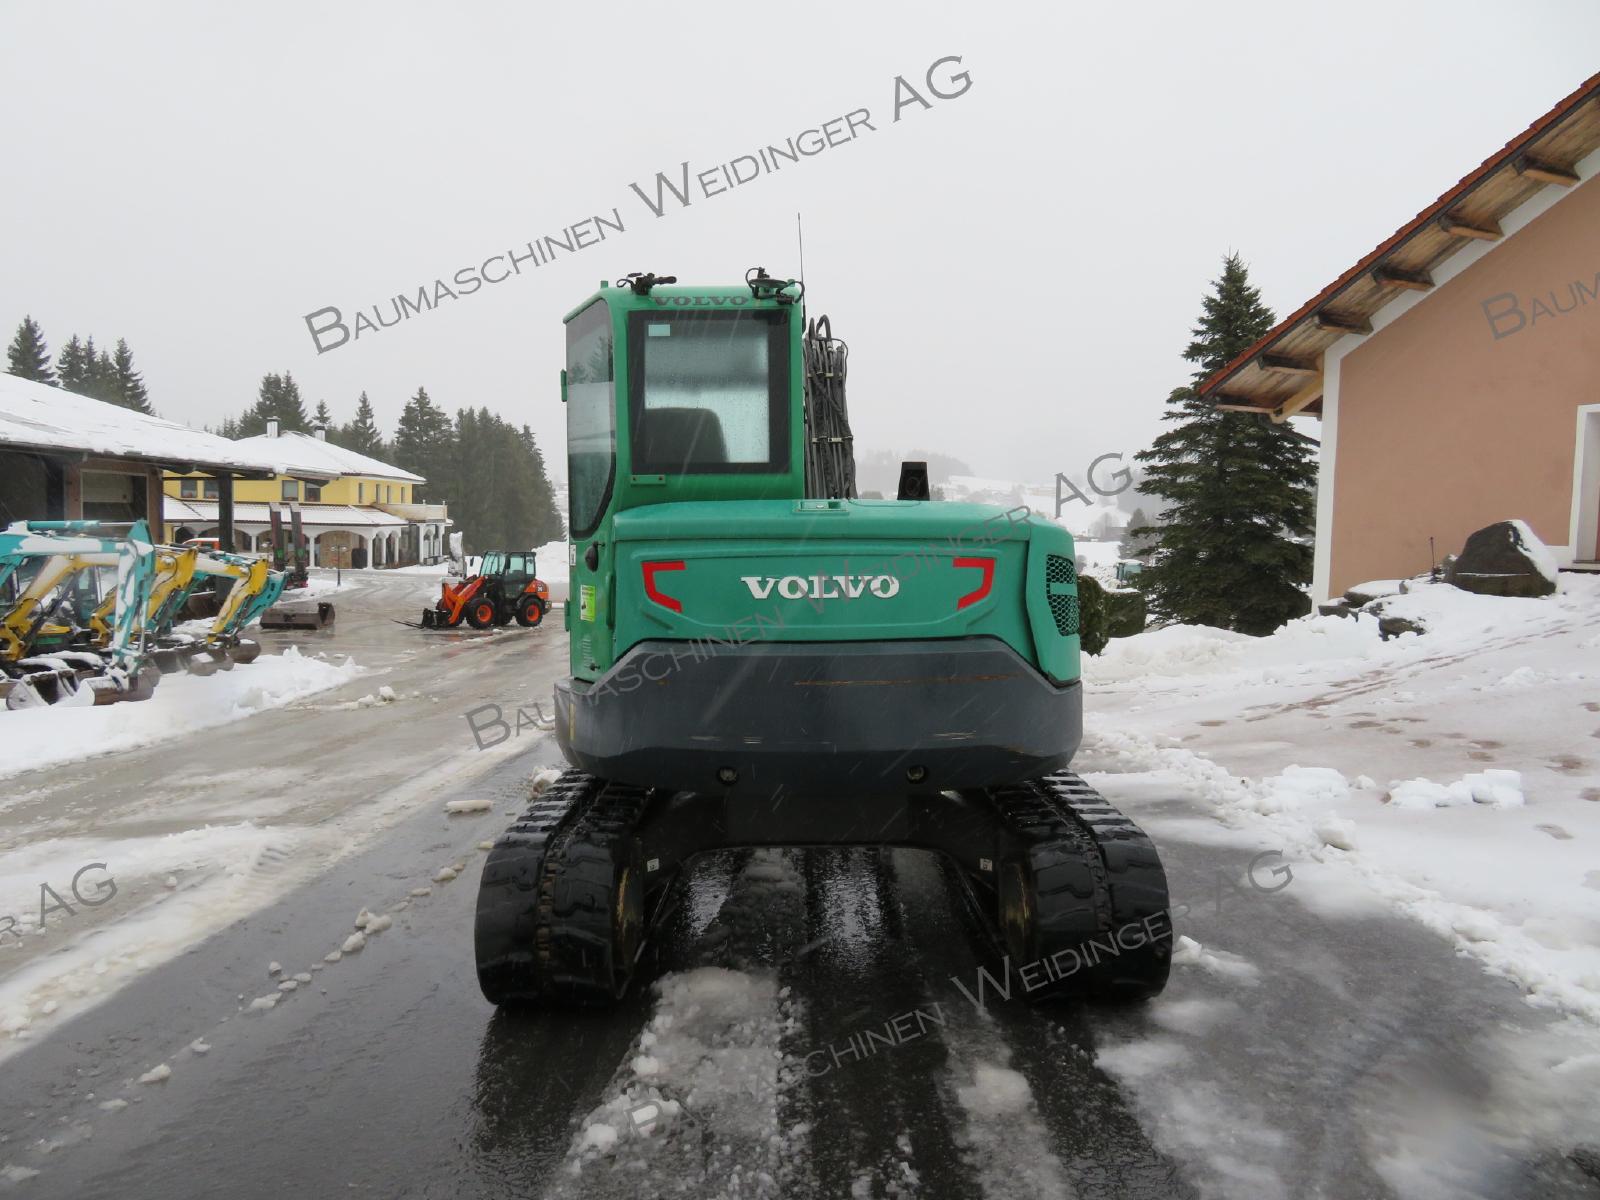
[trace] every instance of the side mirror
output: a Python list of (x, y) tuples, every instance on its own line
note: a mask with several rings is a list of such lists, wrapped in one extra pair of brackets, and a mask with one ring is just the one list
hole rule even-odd
[(568, 398), (568, 374), (564, 367), (560, 372), (560, 398), (562, 403), (566, 403)]

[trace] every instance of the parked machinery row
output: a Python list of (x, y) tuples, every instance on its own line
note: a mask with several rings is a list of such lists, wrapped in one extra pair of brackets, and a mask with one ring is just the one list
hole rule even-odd
[[(16, 522), (0, 533), (0, 699), (9, 710), (64, 702), (101, 704), (149, 698), (161, 674), (182, 670), (203, 675), (255, 660), (261, 647), (242, 633), (281, 597), (288, 575), (262, 560), (196, 545), (168, 546), (153, 542), (145, 521), (118, 524), (82, 520)], [(209, 587), (216, 599), (207, 624), (181, 631), (177, 628), (195, 597)]]

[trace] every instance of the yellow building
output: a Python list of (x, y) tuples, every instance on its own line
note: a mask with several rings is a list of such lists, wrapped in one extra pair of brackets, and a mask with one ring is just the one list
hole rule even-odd
[[(417, 503), (414, 494), (423, 477), (326, 441), (323, 431), (281, 433), (273, 419), (266, 434), (232, 443), (251, 458), (271, 463), (276, 473), (271, 479), (239, 480), (234, 485), (234, 520), (237, 547), (245, 551), (271, 551), (271, 513), (275, 507), (287, 532), (293, 509), (298, 508), (314, 566), (336, 567), (388, 567), (437, 561), (447, 553), (446, 531), (451, 524), (446, 505)], [(197, 474), (169, 473), (164, 480), (164, 535), (172, 542), (214, 535), (219, 522), (217, 481)]]

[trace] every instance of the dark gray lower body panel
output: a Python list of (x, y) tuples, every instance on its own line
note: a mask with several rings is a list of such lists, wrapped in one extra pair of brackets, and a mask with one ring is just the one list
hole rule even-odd
[(1021, 781), (1067, 766), (1081, 741), (1081, 686), (1057, 687), (997, 638), (890, 642), (758, 643), (708, 649), (690, 642), (648, 641), (633, 647), (595, 684), (567, 678), (556, 686), (556, 734), (569, 763), (599, 777), (645, 786), (744, 795), (810, 794), (865, 795), (924, 793)]

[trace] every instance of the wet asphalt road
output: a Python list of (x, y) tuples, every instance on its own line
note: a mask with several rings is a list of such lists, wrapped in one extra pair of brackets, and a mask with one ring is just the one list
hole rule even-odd
[[(359, 852), (131, 985), (0, 1066), (0, 1163), (40, 1173), (0, 1179), (0, 1191), (39, 1197), (898, 1196), (1479, 1196), (1503, 1198), (1600, 1195), (1600, 1186), (1570, 1154), (1572, 1103), (1538, 1068), (1560, 1030), (1422, 928), (1357, 908), (1346, 914), (1301, 903), (1292, 884), (1270, 893), (1240, 885), (1258, 847), (1161, 838), (1184, 934), (1239, 954), (1178, 968), (1157, 1004), (1109, 1012), (968, 999), (988, 956), (957, 887), (934, 857), (907, 851), (764, 852), (707, 856), (681, 879), (672, 915), (629, 998), (611, 1013), (496, 1014), (478, 995), (471, 956), (472, 910), (481, 849), (518, 811), (531, 770), (554, 760), (554, 746), (533, 736), (459, 795), (491, 800), (491, 811), (448, 818), (430, 801)], [(750, 1035), (775, 1066), (775, 1091), (706, 1086), (679, 1094), (692, 1118), (646, 1140), (626, 1129), (616, 1154), (579, 1155), (572, 1149), (586, 1118), (631, 1081), (660, 981), (717, 965), (773, 979), (782, 989), (770, 1041)], [(899, 1045), (839, 1056), (862, 1031), (936, 1005), (946, 1021)], [(986, 1063), (1019, 1072), (1032, 1099), (1025, 1110), (988, 1110), (971, 1083)], [(363, 907), (395, 921), (359, 951), (327, 964)], [(312, 980), (262, 1013), (247, 1003), (275, 990), (270, 961)], [(1180, 799), (1141, 809), (1141, 818), (1192, 818), (1194, 806)], [(173, 1070), (165, 1083), (132, 1082), (160, 1062)], [(466, 864), (455, 881), (433, 881), (442, 866)], [(436, 670), (440, 688), (473, 686)]]

